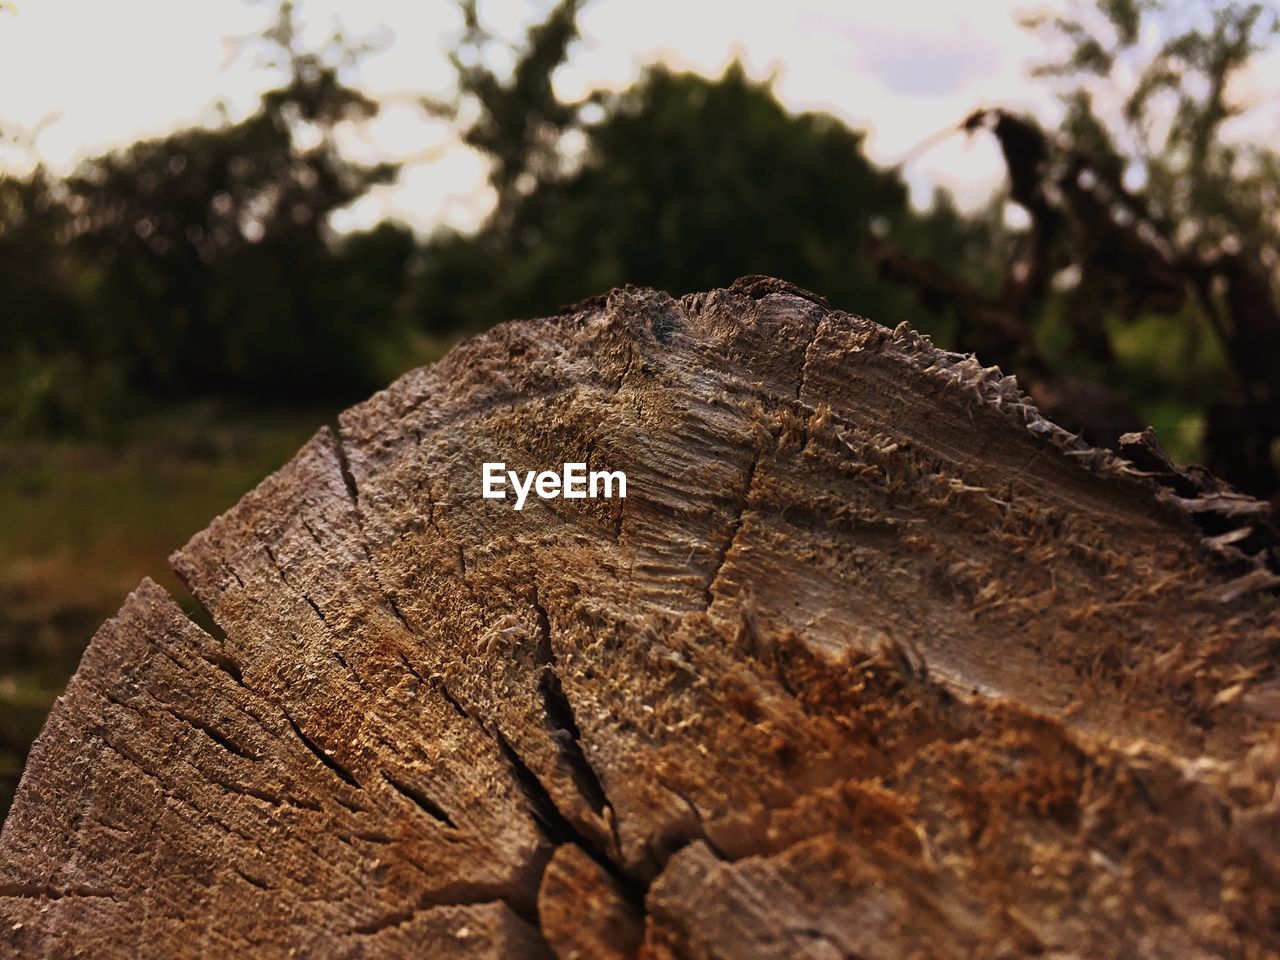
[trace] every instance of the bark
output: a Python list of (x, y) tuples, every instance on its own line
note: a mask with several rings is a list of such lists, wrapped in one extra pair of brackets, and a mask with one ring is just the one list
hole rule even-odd
[[(158, 585), (144, 582), (97, 635), (37, 743), (0, 841), (0, 944), (18, 956), (859, 957), (1274, 955), (1280, 948), (1280, 799), (1277, 556), (1265, 509), (1207, 477), (1168, 465), (1148, 436), (1127, 438), (1133, 460), (1090, 448), (1042, 418), (1007, 377), (934, 347), (904, 326), (891, 332), (778, 281), (750, 277), (727, 289), (682, 298), (628, 287), (549, 319), (501, 325), (355, 408), (174, 556), (174, 567), (219, 628), (206, 633)], [(628, 474), (626, 500), (530, 500), (523, 511), (479, 495), (482, 461), (525, 471), (576, 460)]]

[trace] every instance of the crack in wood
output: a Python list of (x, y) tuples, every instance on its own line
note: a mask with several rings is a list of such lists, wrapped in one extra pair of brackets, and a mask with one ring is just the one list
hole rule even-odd
[(370, 572), (378, 588), (380, 602), (389, 614), (395, 618), (406, 631), (413, 632), (400, 608), (393, 591), (389, 590), (383, 581), (381, 568), (372, 551), (367, 533), (357, 485), (350, 467), (348, 455), (340, 428), (335, 426), (329, 433), (338, 466), (350, 502), (357, 531), (357, 544), (363, 553)]
[(204, 734), (215, 743), (232, 754), (255, 763), (260, 759), (259, 755), (248, 750), (210, 724), (193, 715), (189, 715), (176, 709), (172, 705), (156, 700), (157, 705), (163, 710), (194, 729)]
[(414, 804), (424, 813), (434, 820), (452, 829), (458, 829), (454, 821), (443, 807), (420, 790), (412, 786), (384, 771), (380, 771), (380, 775), (387, 784)]
[(210, 812), (199, 807), (183, 796), (176, 793), (166, 781), (151, 770), (143, 759), (109, 737), (103, 728), (97, 728), (96, 733), (104, 748), (124, 761), (126, 765), (154, 783), (158, 791), (169, 801), (190, 811), (199, 820), (209, 823), (228, 836), (233, 836), (250, 843), (254, 842), (254, 838), (249, 834), (224, 822)]
[(274, 889), (272, 885), (261, 879), (253, 876), (238, 867), (233, 866), (232, 871), (246, 882), (255, 887), (262, 890), (267, 891)]
[(512, 772), (516, 783), (526, 797), (533, 820), (553, 848), (565, 844), (572, 844), (578, 847), (618, 882), (632, 903), (640, 907), (643, 903), (644, 886), (620, 867), (612, 858), (562, 814), (541, 780), (518, 753), (504, 734), (496, 726), (490, 731)]
[(604, 788), (602, 780), (583, 748), (582, 737), (571, 702), (564, 690), (563, 682), (557, 670), (550, 618), (545, 607), (539, 600), (536, 583), (532, 589), (531, 603), (535, 611), (538, 629), (538, 660), (543, 665), (538, 684), (545, 713), (553, 728), (552, 737), (569, 768), (579, 791), (597, 815), (602, 817), (610, 831), (615, 850), (622, 850), (617, 816)]
[(341, 780), (349, 786), (357, 790), (361, 789), (361, 785), (354, 775), (342, 765), (330, 754), (304, 733), (300, 726), (290, 713), (282, 707), (281, 711), (289, 726), (302, 744), (321, 764), (330, 770)]
[(42, 884), (0, 883), (0, 897), (7, 897), (29, 899), (44, 899), (55, 901), (66, 898), (82, 898), (105, 899), (120, 903), (114, 891), (104, 888), (77, 885), (60, 887), (50, 883)]
[(449, 690), (443, 678), (437, 675), (432, 677), (435, 686), (460, 717), (467, 719), (495, 743), (512, 776), (513, 781), (524, 797), (533, 822), (549, 845), (554, 848), (564, 844), (572, 844), (578, 847), (616, 881), (634, 906), (643, 910), (644, 885), (631, 876), (590, 838), (585, 835), (564, 816), (537, 775), (496, 725), (490, 727), (471, 714)]
[(735, 543), (742, 526), (745, 514), (748, 508), (758, 467), (762, 454), (757, 452), (750, 463), (746, 472), (743, 488), (735, 514), (728, 527), (724, 542), (715, 554), (715, 561), (703, 589), (704, 611), (709, 610), (714, 601), (713, 590), (723, 567)]
[(263, 541), (258, 542), (282, 582), (300, 599), (304, 601), (321, 621), (327, 625), (328, 621), (317, 604), (306, 592), (295, 585), (286, 574), (283, 567), (278, 561), (275, 554), (270, 545)]

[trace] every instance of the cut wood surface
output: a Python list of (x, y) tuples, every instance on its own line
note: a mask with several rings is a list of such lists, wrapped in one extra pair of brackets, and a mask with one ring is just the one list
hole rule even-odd
[[(623, 958), (1270, 957), (1280, 954), (1280, 633), (1274, 532), (1265, 506), (1167, 462), (1149, 436), (1127, 436), (1122, 456), (1091, 449), (1042, 418), (1007, 377), (918, 337), (845, 314), (780, 281), (748, 277), (728, 289), (678, 298), (628, 287), (546, 319), (501, 325), (356, 407), (173, 557), (174, 567), (218, 627), (206, 633), (157, 585), (145, 581), (98, 633), (36, 744), (0, 841), (0, 953), (18, 956), (358, 956)], [(522, 471), (575, 462), (627, 473), (625, 500), (482, 500), (482, 462)]]

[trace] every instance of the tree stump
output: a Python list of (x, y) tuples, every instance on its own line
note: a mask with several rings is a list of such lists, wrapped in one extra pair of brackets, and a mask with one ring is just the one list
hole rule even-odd
[[(144, 582), (96, 635), (34, 749), (0, 842), (0, 940), (9, 956), (309, 956), (776, 958), (1275, 956), (1280, 949), (1280, 634), (1274, 533), (1265, 506), (1167, 462), (1148, 437), (1127, 437), (1127, 459), (1090, 448), (1042, 418), (1008, 378), (917, 336), (844, 314), (782, 281), (747, 277), (729, 288), (680, 298), (628, 287), (546, 319), (501, 325), (356, 407), (173, 557), (174, 567), (218, 627), (206, 633), (156, 583)], [(505, 501), (481, 498), (482, 462), (524, 471), (578, 462), (627, 473), (626, 499)]]

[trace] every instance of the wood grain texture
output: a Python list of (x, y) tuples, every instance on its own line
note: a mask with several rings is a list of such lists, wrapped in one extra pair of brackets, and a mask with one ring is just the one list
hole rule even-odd
[[(627, 287), (548, 319), (503, 324), (356, 407), (173, 557), (174, 567), (219, 628), (210, 636), (150, 581), (99, 632), (36, 745), (0, 841), (0, 945), (17, 956), (315, 956), (771, 958), (1275, 956), (1280, 950), (1280, 630), (1274, 538), (1264, 507), (1163, 461), (1150, 439), (1130, 439), (1131, 460), (1088, 448), (1043, 419), (1000, 372), (937, 349), (904, 326), (892, 332), (779, 281), (749, 277), (730, 288), (681, 298)], [(626, 500), (530, 500), (523, 511), (480, 496), (481, 463), (500, 460), (520, 472), (579, 461), (627, 474)]]

